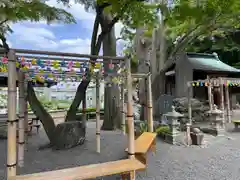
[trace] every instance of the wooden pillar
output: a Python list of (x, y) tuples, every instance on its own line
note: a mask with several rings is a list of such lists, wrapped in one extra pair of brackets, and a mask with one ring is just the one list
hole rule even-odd
[(8, 56), (8, 131), (7, 150), (7, 175), (8, 179), (13, 176), (16, 176), (17, 153), (16, 150), (17, 150), (16, 139), (17, 122), (16, 113), (16, 105), (17, 101), (16, 96), (17, 95), (16, 88), (16, 75), (17, 77), (16, 70), (16, 61), (15, 52), (14, 50), (10, 50)]
[(230, 106), (229, 94), (229, 90), (228, 83), (225, 87), (225, 92), (226, 104), (227, 110), (226, 108), (227, 112), (227, 119), (228, 123), (231, 123), (231, 119)]
[(210, 77), (208, 76), (207, 75), (207, 79), (209, 83), (207, 89), (208, 87), (208, 95), (209, 107), (211, 111), (213, 106), (212, 95), (212, 86), (210, 81)]
[(192, 88), (191, 83), (188, 83), (188, 112), (189, 124), (192, 125), (192, 109), (191, 104), (192, 92)]
[(25, 104), (24, 113), (24, 119), (25, 135), (25, 150), (27, 146), (26, 145), (28, 142), (28, 135), (29, 131), (28, 122), (28, 104), (27, 95), (28, 81), (25, 77), (24, 79), (24, 99), (25, 97), (24, 101), (25, 99), (24, 104)]
[(25, 133), (25, 124), (24, 120), (25, 106), (24, 87), (24, 73), (20, 71), (18, 73), (18, 86), (19, 98), (19, 102), (18, 123), (18, 165), (19, 167), (23, 167), (24, 165), (24, 155)]
[(124, 92), (124, 82), (122, 82), (120, 91), (121, 93), (121, 103), (120, 101), (121, 105), (121, 122), (122, 132), (125, 136), (126, 132), (126, 121), (125, 123), (126, 119), (125, 104), (124, 99), (124, 95), (125, 97)]
[(99, 72), (97, 73), (96, 82), (96, 149), (98, 150), (96, 150), (99, 154), (100, 152), (100, 96), (99, 98), (100, 94), (100, 81)]
[(225, 117), (224, 102), (224, 86), (223, 88), (224, 83), (222, 79), (223, 78), (219, 78), (220, 93), (220, 108), (223, 113), (222, 112), (223, 124), (222, 126), (224, 127), (225, 125)]
[(147, 111), (148, 119), (148, 130), (149, 132), (153, 132), (153, 117), (152, 102), (152, 91), (151, 78), (151, 74), (149, 74), (147, 78), (147, 85), (148, 85), (146, 89), (147, 89), (147, 103), (148, 113)]
[[(133, 111), (133, 107), (132, 90), (132, 84), (131, 67), (131, 63), (129, 57), (127, 60), (126, 58), (127, 72), (127, 114), (128, 132), (128, 155), (130, 159), (134, 159), (135, 157), (135, 145), (134, 128)], [(131, 180), (135, 180), (135, 171), (131, 172), (130, 173), (130, 178)]]

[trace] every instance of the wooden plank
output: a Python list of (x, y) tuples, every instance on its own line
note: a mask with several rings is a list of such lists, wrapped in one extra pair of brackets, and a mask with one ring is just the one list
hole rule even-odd
[(240, 123), (240, 120), (232, 120), (233, 123)]
[[(112, 56), (114, 57), (108, 56), (100, 56), (84, 54), (71, 53), (63, 52), (59, 52), (45, 51), (35, 50), (19, 49), (12, 49), (18, 54), (16, 55), (23, 54), (39, 55), (42, 54), (40, 55), (57, 56), (66, 56), (73, 57), (86, 58), (95, 59), (99, 59), (114, 60), (112, 61), (116, 60), (121, 61), (126, 59), (124, 57), (120, 57)], [(60, 59), (64, 59), (64, 57), (63, 57)]]
[(44, 172), (40, 173), (31, 174), (18, 176), (9, 178), (9, 180), (47, 180), (45, 179), (52, 180), (81, 180), (100, 177), (105, 176), (130, 172), (130, 171), (141, 170), (145, 168), (145, 165), (143, 164), (139, 161), (135, 159), (125, 159), (127, 160), (122, 160), (103, 163), (83, 166), (73, 168), (69, 168), (60, 170)]
[[(148, 150), (150, 147), (152, 143), (156, 137), (156, 135), (158, 134), (149, 132), (145, 132), (141, 135), (140, 136), (140, 137), (135, 140), (135, 153), (137, 154), (141, 154), (139, 153), (145, 154)], [(124, 150), (127, 151), (128, 151), (128, 149)]]

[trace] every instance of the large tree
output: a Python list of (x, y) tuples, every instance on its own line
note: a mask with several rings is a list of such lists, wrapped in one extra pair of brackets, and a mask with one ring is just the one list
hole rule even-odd
[[(103, 42), (105, 45), (105, 49), (103, 46), (103, 51), (104, 55), (110, 55), (115, 56), (116, 54), (114, 46), (116, 46), (115, 38), (112, 30), (114, 26), (118, 21), (122, 21), (123, 23), (130, 22), (136, 25), (142, 25), (154, 21), (155, 17), (153, 9), (146, 4), (140, 0), (125, 0), (121, 1), (113, 0), (106, 1), (80, 1), (78, 2), (84, 4), (86, 8), (91, 8), (96, 10), (96, 15), (93, 29), (91, 47), (91, 55), (98, 55)], [(114, 87), (110, 87), (105, 89), (105, 93), (107, 91), (105, 99), (107, 100), (105, 103), (105, 107), (108, 108), (112, 107), (112, 109), (105, 109), (106, 115), (106, 121), (104, 122), (103, 129), (111, 130), (115, 128), (117, 124), (115, 122), (119, 110), (116, 112), (117, 103), (119, 96), (116, 89), (114, 91)], [(76, 112), (80, 104), (84, 97), (84, 93), (91, 79), (87, 80), (83, 80), (77, 89), (76, 95), (66, 117), (66, 121), (74, 121), (76, 118)], [(101, 32), (98, 36), (99, 27), (101, 27)], [(109, 93), (113, 91), (115, 93)], [(69, 2), (66, 0), (65, 3)]]
[[(9, 24), (19, 22), (25, 20), (37, 21), (41, 20), (45, 20), (49, 23), (55, 21), (61, 21), (66, 23), (70, 23), (75, 22), (73, 16), (64, 10), (49, 6), (39, 0), (26, 1), (24, 0), (11, 0), (7, 1), (1, 1), (0, 8), (0, 38), (2, 42), (2, 46), (8, 53), (9, 47), (5, 37), (8, 32), (12, 32), (11, 28)], [(50, 119), (51, 121), (46, 120), (41, 116), (41, 121), (43, 125), (47, 135), (52, 145), (53, 145), (57, 148), (63, 148), (78, 144), (83, 142), (85, 134), (83, 135), (84, 132), (81, 127), (77, 128), (80, 130), (73, 132), (69, 132), (70, 135), (72, 135), (71, 138), (60, 132), (61, 126), (58, 128), (56, 128), (54, 122)], [(31, 83), (29, 81), (28, 88), (28, 100), (34, 113), (37, 114), (40, 112), (40, 114), (43, 114), (42, 111), (45, 112), (45, 110), (41, 104), (36, 97), (34, 90)], [(45, 118), (51, 118), (49, 115)], [(71, 142), (66, 144), (66, 141)]]
[[(159, 40), (159, 35), (164, 35), (165, 41), (162, 41), (155, 47), (158, 52), (159, 47), (163, 46), (165, 50), (161, 49), (162, 56), (156, 56), (156, 61), (162, 61), (158, 63), (164, 65), (159, 69), (153, 70), (153, 72), (156, 72), (155, 77), (153, 80), (153, 91), (154, 99), (157, 99), (161, 92), (163, 93), (160, 86), (163, 86), (164, 82), (160, 82), (162, 76), (163, 76), (162, 72), (166, 69), (168, 63), (167, 62), (172, 60), (176, 54), (185, 50), (189, 47), (195, 42), (205, 37), (209, 37), (214, 35), (223, 37), (227, 35), (225, 32), (239, 27), (240, 9), (240, 2), (236, 0), (225, 1), (223, 0), (203, 0), (205, 1), (194, 0), (190, 1), (186, 0), (173, 0), (171, 4), (164, 4), (163, 1), (158, 5), (159, 9), (160, 9), (164, 19), (157, 25), (154, 28), (150, 26), (145, 26), (146, 31), (144, 32), (143, 37), (145, 39), (152, 40), (153, 29), (157, 35), (156, 35), (155, 39)], [(157, 68), (157, 66), (153, 66), (152, 69)], [(132, 31), (127, 31), (126, 30), (127, 34)], [(129, 29), (128, 25), (125, 29)], [(157, 52), (156, 55), (160, 55)], [(130, 29), (132, 28), (130, 25)]]
[[(92, 34), (91, 51), (91, 55), (98, 55), (102, 44), (105, 38), (111, 31), (115, 24), (119, 21), (128, 21), (137, 24), (142, 25), (154, 20), (154, 14), (152, 10), (146, 5), (142, 1), (136, 0), (130, 0), (116, 1), (112, 0), (106, 1), (83, 0), (79, 0), (78, 2), (84, 4), (87, 9), (91, 8), (96, 10), (96, 15)], [(64, 123), (61, 124), (56, 127), (54, 123), (53, 119), (49, 114), (44, 108), (36, 97), (34, 90), (30, 82), (28, 89), (28, 100), (32, 110), (39, 118), (43, 124), (45, 130), (48, 136), (51, 145), (57, 148), (68, 148), (76, 145), (82, 143), (82, 136), (85, 136), (85, 130), (76, 123), (76, 113), (79, 106), (84, 97), (85, 92), (90, 82), (91, 74), (87, 69), (87, 73), (89, 77), (81, 82), (77, 89), (76, 95), (69, 109)], [(13, 2), (12, 0), (10, 4), (6, 4), (3, 9), (11, 9), (13, 14), (14, 13), (13, 9), (21, 5), (26, 8), (25, 1), (19, 1)], [(30, 3), (39, 3), (39, 7), (44, 6), (45, 8), (49, 8), (43, 4), (38, 0), (34, 0), (32, 1), (26, 1)], [(104, 14), (109, 14), (112, 18), (109, 20), (104, 19)], [(67, 0), (58, 0), (68, 5), (69, 1)], [(53, 16), (56, 20), (56, 17), (50, 13), (48, 18)], [(53, 12), (58, 12), (60, 9), (52, 8), (56, 11)], [(15, 3), (15, 6), (11, 7), (11, 3)], [(38, 16), (36, 19), (32, 18), (32, 20), (39, 20)], [(16, 17), (19, 14), (17, 14), (12, 17)], [(143, 18), (139, 19), (140, 15)], [(12, 18), (11, 21), (16, 20)], [(6, 22), (3, 23), (7, 26)], [(100, 34), (97, 33), (100, 31)], [(32, 8), (28, 8), (29, 10)], [(93, 61), (96, 59), (92, 59)]]

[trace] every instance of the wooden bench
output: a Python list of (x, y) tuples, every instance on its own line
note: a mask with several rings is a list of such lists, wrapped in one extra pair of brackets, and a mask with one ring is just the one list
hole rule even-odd
[(236, 130), (240, 124), (240, 120), (232, 120), (232, 121), (234, 124)]
[[(155, 153), (156, 151), (156, 138), (157, 134), (156, 133), (144, 132), (135, 140), (135, 157), (144, 164), (146, 165), (146, 156), (148, 151), (151, 150)], [(128, 149), (127, 149), (124, 151), (128, 152)]]
[(101, 177), (110, 175), (121, 174), (123, 179), (125, 180), (126, 174), (128, 174), (133, 171), (146, 169), (144, 164), (143, 164), (139, 161), (135, 159), (131, 160), (132, 159), (127, 159), (125, 160), (114, 161), (103, 163), (95, 164), (77, 167), (58, 170), (39, 173), (24, 175), (17, 176), (9, 178), (9, 180), (84, 180)]
[(39, 123), (39, 118), (32, 118), (29, 122), (28, 120), (29, 132), (32, 132), (32, 128), (35, 127), (37, 129), (37, 133), (39, 133), (39, 129), (41, 126)]

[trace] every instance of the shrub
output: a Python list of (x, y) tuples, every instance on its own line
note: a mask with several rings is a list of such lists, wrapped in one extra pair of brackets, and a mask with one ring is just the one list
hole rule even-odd
[(157, 128), (156, 131), (157, 134), (170, 134), (170, 130), (169, 126), (161, 126)]

